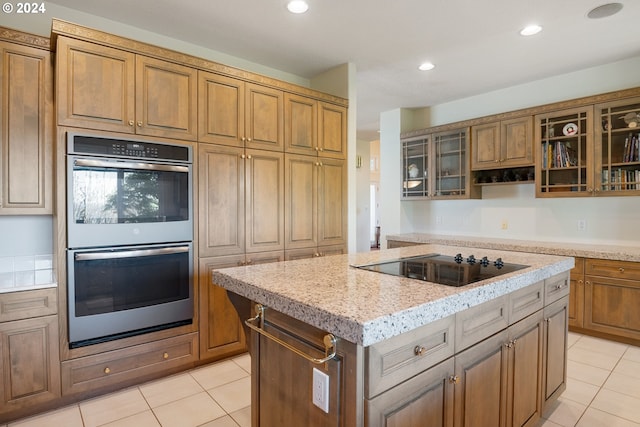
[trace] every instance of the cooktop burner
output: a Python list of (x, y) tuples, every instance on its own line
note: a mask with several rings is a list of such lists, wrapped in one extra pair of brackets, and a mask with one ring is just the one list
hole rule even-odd
[(379, 263), (355, 266), (362, 269), (387, 274), (421, 280), (449, 286), (459, 287), (519, 270), (529, 266), (502, 262), (501, 257), (491, 261), (486, 257), (477, 260), (473, 254), (465, 258), (459, 253), (455, 257), (437, 254), (429, 254), (386, 261)]

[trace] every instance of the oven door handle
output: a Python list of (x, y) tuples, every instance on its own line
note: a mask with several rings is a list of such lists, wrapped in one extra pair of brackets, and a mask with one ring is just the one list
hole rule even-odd
[(172, 254), (189, 252), (189, 246), (177, 246), (179, 247), (174, 247), (151, 249), (133, 250), (98, 252), (80, 253), (76, 253), (74, 258), (78, 261), (97, 260), (113, 259), (128, 258)]
[(85, 167), (96, 167), (122, 169), (132, 169), (177, 172), (189, 172), (188, 166), (151, 163), (135, 162), (129, 162), (109, 161), (89, 159), (74, 159), (74, 166)]

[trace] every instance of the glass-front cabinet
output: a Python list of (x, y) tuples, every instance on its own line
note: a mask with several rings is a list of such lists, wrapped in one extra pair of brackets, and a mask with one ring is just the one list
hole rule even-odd
[(536, 191), (538, 197), (569, 196), (587, 196), (593, 193), (594, 186), (592, 169), (593, 107), (587, 107), (567, 110), (536, 116), (536, 140), (538, 144), (536, 156), (537, 171), (536, 178)]
[(463, 128), (417, 136), (402, 140), (402, 199), (407, 200), (419, 198), (436, 199), (460, 199), (477, 198), (481, 195), (478, 189), (470, 186), (469, 128)]
[(431, 135), (422, 137), (402, 142), (403, 179), (402, 198), (426, 197), (430, 196), (429, 190), (430, 184), (428, 167), (431, 156), (430, 152), (431, 146)]
[(635, 98), (618, 102), (596, 105), (596, 115), (601, 119), (596, 124), (596, 173), (596, 190), (605, 194), (626, 195), (640, 195), (640, 98)]
[(538, 146), (536, 156), (536, 197), (622, 196), (640, 196), (640, 97), (618, 100), (540, 115), (536, 116), (536, 139)]

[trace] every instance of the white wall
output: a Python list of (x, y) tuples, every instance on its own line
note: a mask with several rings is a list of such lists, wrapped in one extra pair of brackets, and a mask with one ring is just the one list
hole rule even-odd
[[(520, 184), (483, 187), (483, 198), (479, 200), (433, 201), (414, 201), (400, 202), (401, 153), (399, 138), (400, 132), (417, 129), (539, 105), (622, 89), (640, 86), (640, 56), (630, 59), (538, 81), (427, 108), (414, 110), (395, 110), (381, 114), (382, 179), (381, 196), (383, 203), (381, 213), (382, 236), (413, 231), (443, 234), (468, 235), (576, 243), (640, 245), (640, 228), (638, 224), (640, 197), (606, 197), (536, 199), (534, 184)], [(586, 222), (586, 230), (578, 230), (578, 219)], [(507, 230), (500, 228), (504, 220), (507, 224)]]

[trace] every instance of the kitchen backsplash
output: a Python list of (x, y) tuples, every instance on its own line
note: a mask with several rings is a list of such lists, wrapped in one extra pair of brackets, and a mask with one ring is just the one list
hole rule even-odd
[(56, 286), (53, 265), (53, 254), (41, 255), (13, 256), (0, 257), (0, 293)]

